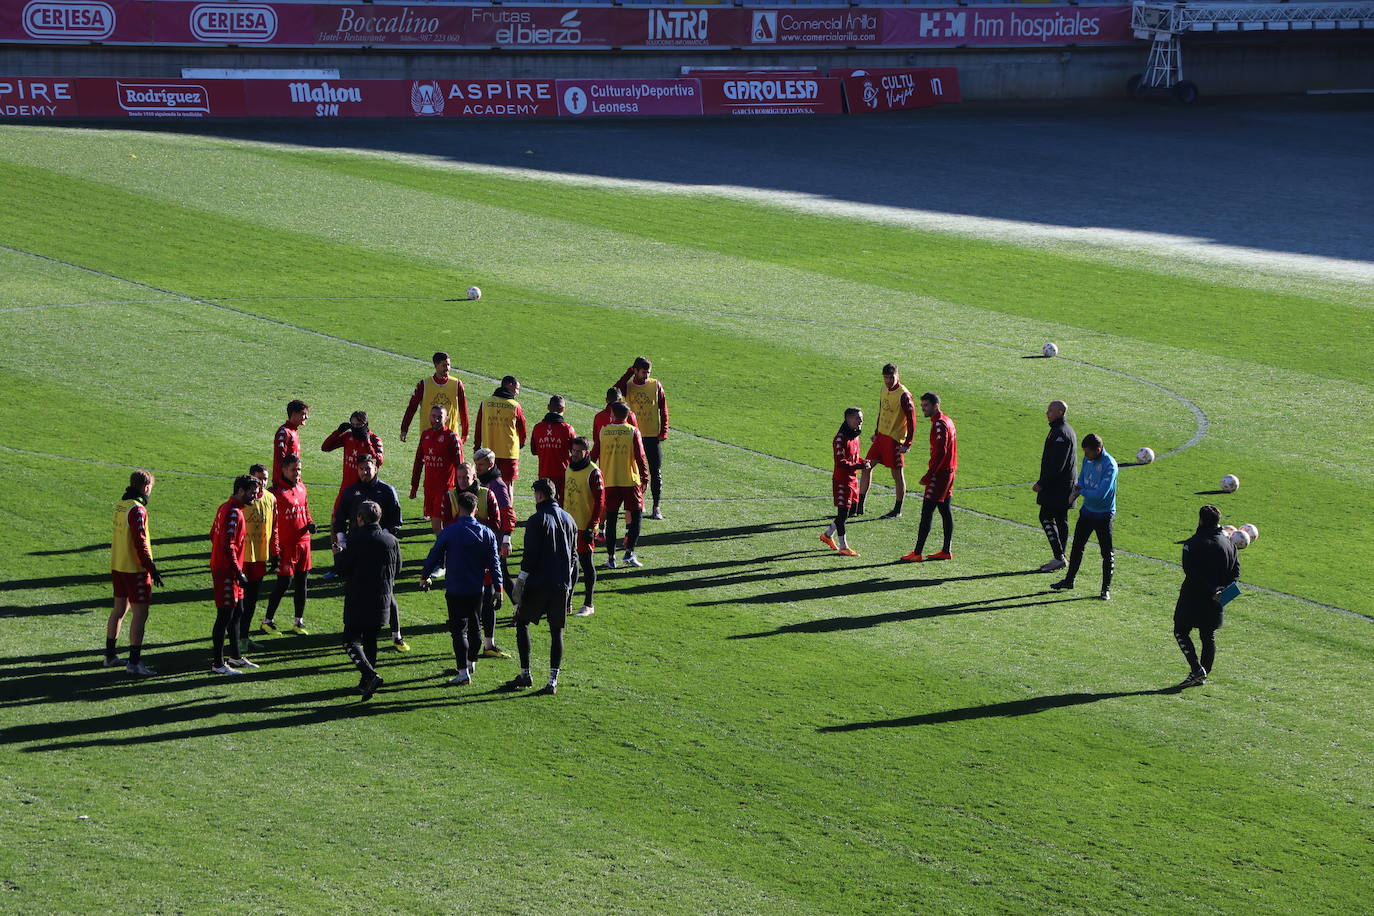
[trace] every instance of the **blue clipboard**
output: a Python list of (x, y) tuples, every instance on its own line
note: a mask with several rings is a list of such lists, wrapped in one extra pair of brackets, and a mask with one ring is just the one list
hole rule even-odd
[(1217, 599), (1220, 605), (1224, 607), (1242, 594), (1237, 581), (1233, 581), (1220, 592)]

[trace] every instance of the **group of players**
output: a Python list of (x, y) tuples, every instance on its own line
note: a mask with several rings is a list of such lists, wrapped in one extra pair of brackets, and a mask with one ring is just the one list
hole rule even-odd
[[(419, 438), (412, 467), (409, 499), (423, 494), (423, 511), (437, 536), (460, 517), (471, 493), (474, 517), (499, 542), (500, 575), (487, 577), (482, 605), (483, 657), (510, 657), (495, 644), (495, 613), (501, 602), (500, 589), (515, 582), (504, 568), (516, 522), (512, 485), (519, 476), (519, 456), (526, 444), (539, 463), (539, 475), (576, 524), (576, 551), (585, 597), (577, 617), (594, 614), (595, 544), (605, 541), (608, 568), (643, 565), (636, 555), (647, 490), (652, 497), (650, 519), (662, 519), (662, 444), (670, 431), (667, 397), (647, 358), (638, 357), (606, 394), (606, 408), (595, 415), (591, 437), (579, 436), (564, 417), (564, 398), (551, 397), (545, 417), (528, 432), (517, 379), (507, 375), (491, 395), (481, 400), (470, 429), (467, 396), (446, 352), (433, 354), (434, 373), (416, 384), (402, 420), (400, 440), (405, 443), (417, 413), (430, 422)], [(287, 591), (293, 591), (294, 621), (290, 631), (305, 635), (309, 571), (314, 567), (310, 540), (317, 530), (301, 473), (301, 430), (311, 416), (308, 403), (293, 399), (274, 438), (271, 473), (260, 463), (234, 480), (232, 495), (218, 508), (210, 533), (215, 622), (212, 629), (213, 673), (232, 677), (259, 666), (243, 650), (257, 647), (248, 634), (263, 582), (270, 572), (276, 576), (260, 626), (264, 634), (279, 634), (275, 614)], [(124, 665), (130, 674), (144, 678), (157, 673), (140, 657), (152, 588), (163, 584), (152, 556), (147, 504), (154, 482), (151, 472), (138, 470), (115, 508), (111, 560), (115, 605), (107, 623), (104, 665)], [(356, 411), (323, 441), (322, 451), (343, 450), (343, 477), (331, 511), (330, 544), (339, 568), (349, 549), (350, 537), (371, 526), (395, 536), (401, 530), (401, 507), (395, 488), (377, 478), (386, 454), (364, 411)], [(395, 650), (408, 651), (393, 590), (387, 588), (387, 620)], [(129, 661), (120, 661), (116, 644), (126, 615), (130, 620)], [(628, 521), (622, 556), (617, 561), (617, 520), (623, 511)], [(465, 460), (463, 447), (472, 432), (473, 461)], [(460, 671), (471, 663), (459, 658)]]
[[(1048, 432), (1043, 446), (1039, 476), (1032, 486), (1039, 508), (1039, 520), (1053, 555), (1038, 571), (1047, 573), (1067, 568), (1063, 578), (1051, 584), (1052, 590), (1074, 590), (1088, 540), (1097, 537), (1102, 562), (1099, 598), (1110, 601), (1114, 566), (1114, 524), (1119, 466), (1098, 435), (1090, 433), (1082, 439), (1083, 464), (1077, 469), (1078, 437), (1067, 421), (1068, 404), (1056, 399), (1047, 405)], [(882, 367), (883, 386), (879, 399), (877, 427), (866, 453), (859, 457), (863, 412), (857, 407), (848, 408), (832, 443), (832, 489), (836, 515), (819, 540), (841, 556), (858, 557), (858, 552), (848, 544), (846, 520), (864, 514), (873, 466), (884, 465), (892, 471), (896, 494), (894, 506), (882, 519), (900, 518), (906, 489), (904, 460), (914, 441), (916, 400), (902, 383), (896, 365), (889, 363)], [(1219, 509), (1208, 504), (1200, 508), (1197, 531), (1184, 543), (1182, 562), (1186, 574), (1174, 614), (1174, 636), (1190, 668), (1180, 688), (1203, 684), (1215, 664), (1215, 633), (1223, 624), (1224, 591), (1239, 579), (1240, 567), (1233, 543), (1221, 533)], [(953, 520), (950, 501), (958, 465), (957, 434), (952, 419), (942, 411), (939, 395), (929, 391), (919, 398), (921, 412), (930, 422), (928, 465), (919, 483), (925, 488), (915, 548), (900, 559), (907, 562), (952, 561)], [(934, 554), (923, 553), (935, 512), (943, 519), (943, 547)], [(1082, 499), (1070, 546), (1068, 519), (1070, 509)], [(1200, 658), (1190, 636), (1197, 629), (1203, 650)]]
[[(579, 436), (564, 417), (565, 399), (553, 396), (544, 417), (528, 435), (518, 379), (508, 375), (479, 406), (473, 429), (474, 461), (463, 460), (470, 429), (466, 393), (445, 352), (433, 355), (434, 373), (416, 384), (402, 420), (400, 438), (405, 443), (416, 414), (429, 417), (412, 461), (409, 499), (423, 493), (423, 510), (437, 536), (421, 584), (444, 575), (443, 560), (461, 555), (442, 534), (457, 521), (484, 525), (498, 545), (499, 569), (488, 571), (472, 610), (473, 626), (460, 645), (453, 587), (447, 589), (459, 676), (453, 682), (467, 684), (477, 657), (510, 657), (495, 643), (495, 614), (513, 581), (506, 567), (516, 522), (511, 486), (519, 475), (519, 454), (526, 445), (540, 463), (535, 502), (558, 506), (576, 532), (572, 584), (580, 577), (585, 591), (581, 610), (573, 614), (571, 585), (566, 588), (566, 603), (547, 614), (554, 643), (550, 689), (555, 688), (566, 617), (594, 614), (595, 544), (605, 540), (608, 568), (642, 565), (636, 554), (647, 486), (652, 498), (651, 519), (661, 519), (662, 447), (670, 429), (666, 393), (641, 356), (606, 393), (606, 408), (595, 415), (591, 437)], [(213, 673), (232, 676), (257, 666), (244, 653), (261, 584), (269, 571), (277, 574), (260, 629), (276, 634), (275, 611), (288, 590), (294, 590), (294, 633), (307, 634), (304, 617), (315, 527), (301, 473), (300, 428), (309, 420), (309, 405), (296, 399), (274, 439), (271, 481), (260, 463), (235, 480), (232, 497), (219, 507), (210, 534), (216, 620), (212, 631)], [(1046, 408), (1049, 427), (1035, 490), (1042, 526), (1054, 556), (1039, 571), (1068, 570), (1051, 588), (1073, 590), (1087, 542), (1095, 534), (1102, 556), (1101, 600), (1109, 600), (1114, 564), (1113, 527), (1118, 466), (1095, 433), (1083, 438), (1084, 463), (1076, 473), (1078, 438), (1066, 421), (1067, 405), (1057, 399)], [(819, 540), (843, 557), (860, 555), (848, 542), (847, 520), (863, 515), (875, 465), (891, 470), (896, 501), (883, 520), (901, 517), (906, 490), (905, 457), (914, 442), (916, 399), (902, 383), (895, 364), (883, 365), (876, 431), (861, 458), (862, 409), (849, 407), (832, 442), (834, 518)], [(105, 665), (119, 665), (116, 644), (124, 616), (131, 615), (128, 672), (140, 677), (155, 674), (140, 657), (152, 586), (163, 584), (151, 555), (146, 504), (154, 482), (150, 472), (136, 471), (115, 510), (112, 564), (115, 604), (107, 626)], [(1203, 682), (1215, 656), (1214, 633), (1221, 624), (1220, 592), (1240, 575), (1234, 547), (1219, 535), (1219, 510), (1206, 505), (1184, 555), (1185, 581), (1175, 618), (1175, 636), (1191, 667), (1184, 687)], [(343, 477), (330, 518), (331, 549), (340, 556), (359, 528), (378, 528), (396, 536), (402, 525), (396, 489), (378, 479), (385, 446), (358, 410), (324, 440), (322, 451), (343, 450)], [(958, 465), (957, 430), (933, 391), (919, 397), (920, 413), (930, 421), (929, 450), (916, 543), (905, 562), (952, 561), (953, 516), (950, 504)], [(395, 650), (407, 651), (393, 590), (385, 589), (386, 617)], [(375, 627), (370, 659), (365, 639), (347, 643), (364, 676), (363, 692), (375, 660)], [(942, 520), (943, 547), (933, 554), (923, 552), (937, 512)], [(529, 686), (528, 637), (520, 628), (522, 673), (515, 685)], [(628, 523), (622, 558), (616, 561), (616, 523), (623, 510)], [(1069, 547), (1068, 511), (1080, 497), (1083, 501)], [(1199, 660), (1188, 634), (1198, 628), (1205, 650)]]

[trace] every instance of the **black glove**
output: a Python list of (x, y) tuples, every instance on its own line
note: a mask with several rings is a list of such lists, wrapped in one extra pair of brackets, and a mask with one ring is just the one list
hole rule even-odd
[(267, 570), (273, 572), (277, 569), (278, 565), (278, 557), (270, 557), (267, 566)]
[(247, 576), (242, 572), (237, 572), (236, 577), (237, 583), (241, 586), (247, 585), (249, 581)]
[(497, 589), (495, 595), (492, 606), (494, 610), (499, 610), (503, 607), (504, 599), (504, 594), (501, 589)]
[(349, 422), (344, 422), (339, 425), (337, 429), (337, 433), (342, 433), (350, 431), (353, 425)]
[(164, 585), (164, 582), (155, 566), (150, 572), (151, 577), (154, 585), (161, 589)]
[(317, 530), (316, 524), (312, 521), (307, 524), (305, 529), (309, 534), (314, 535)]

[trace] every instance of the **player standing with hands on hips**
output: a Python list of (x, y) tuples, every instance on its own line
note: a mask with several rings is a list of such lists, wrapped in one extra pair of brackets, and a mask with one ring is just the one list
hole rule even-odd
[(862, 472), (854, 515), (864, 515), (866, 498), (871, 482), (871, 466), (881, 464), (891, 469), (896, 492), (893, 509), (880, 518), (889, 519), (901, 517), (906, 487), (904, 472), (905, 456), (912, 443), (914, 432), (915, 407), (911, 393), (900, 381), (898, 368), (889, 362), (882, 367), (884, 387), (880, 395), (877, 428), (865, 457), (868, 463)]
[(648, 486), (652, 499), (652, 510), (647, 518), (661, 521), (663, 517), (660, 507), (662, 483), (662, 459), (661, 444), (669, 435), (669, 415), (665, 392), (661, 383), (650, 375), (651, 361), (644, 357), (637, 357), (615, 385), (624, 395), (625, 399), (636, 419), (642, 438), (649, 476)]
[[(952, 419), (941, 411), (939, 396), (931, 391), (921, 395), (920, 403), (923, 415), (931, 420), (930, 443), (930, 455), (927, 472), (919, 481), (924, 487), (922, 510), (915, 549), (900, 559), (910, 562), (953, 560), (951, 549), (953, 522), (951, 503), (952, 490), (958, 462), (956, 430)], [(943, 531), (943, 546), (940, 552), (923, 556), (922, 552), (929, 533), (934, 513), (938, 510), (941, 516)]]

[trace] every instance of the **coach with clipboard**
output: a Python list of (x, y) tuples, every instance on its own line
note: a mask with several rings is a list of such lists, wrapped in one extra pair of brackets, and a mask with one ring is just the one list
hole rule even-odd
[[(1240, 593), (1238, 583), (1240, 566), (1235, 545), (1222, 532), (1220, 525), (1221, 511), (1211, 504), (1200, 507), (1198, 529), (1182, 546), (1182, 563), (1185, 575), (1174, 614), (1174, 635), (1190, 667), (1190, 674), (1177, 686), (1184, 688), (1203, 684), (1213, 667), (1215, 655), (1215, 631), (1223, 626), (1224, 606)], [(1200, 661), (1190, 635), (1197, 628), (1202, 646)]]

